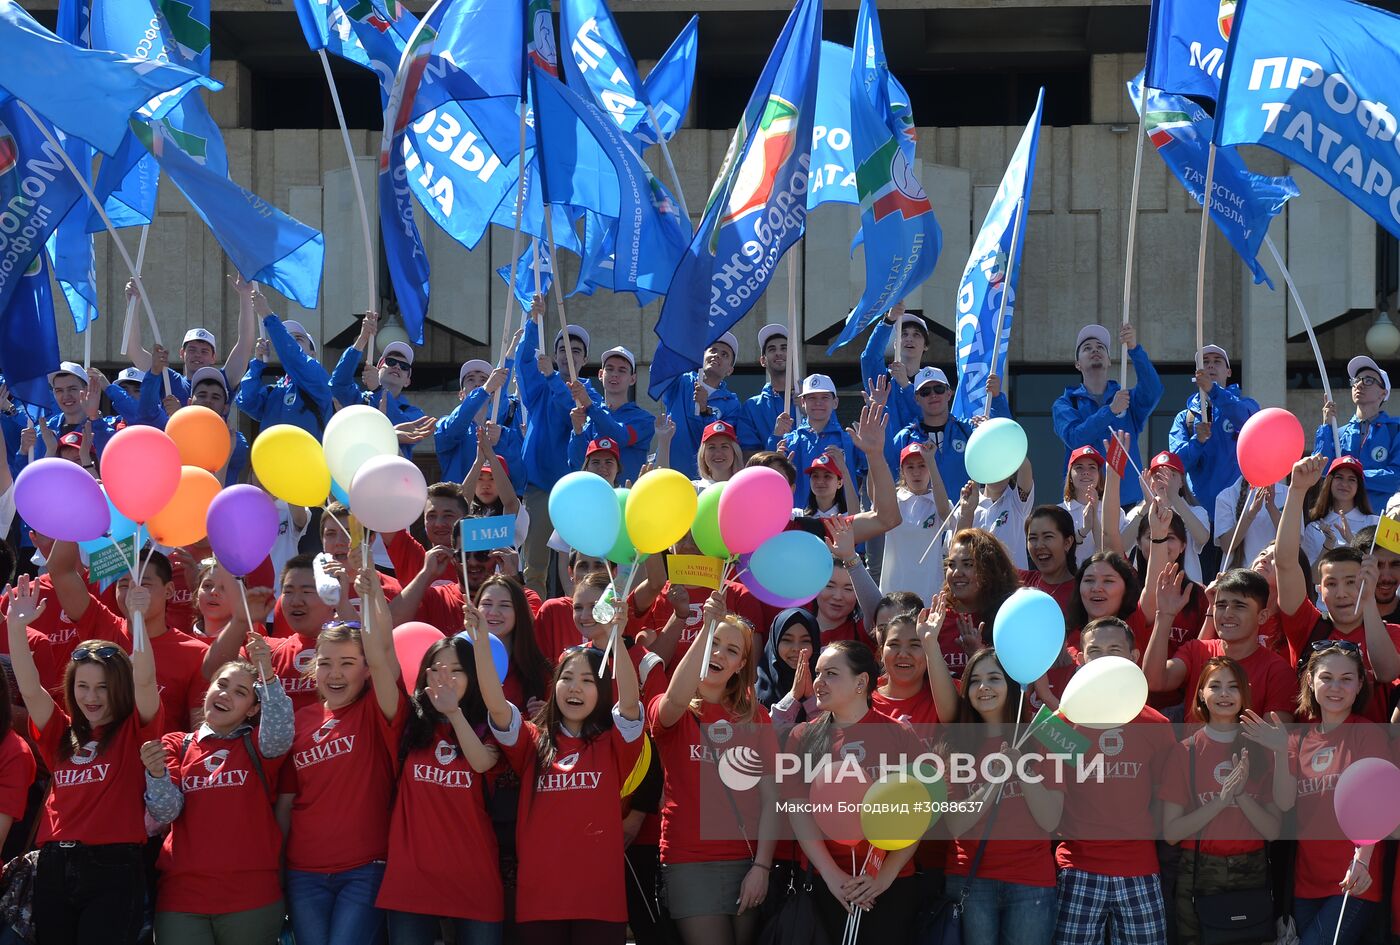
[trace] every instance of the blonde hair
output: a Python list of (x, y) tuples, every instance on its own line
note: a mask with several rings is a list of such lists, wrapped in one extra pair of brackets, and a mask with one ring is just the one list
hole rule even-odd
[[(715, 632), (727, 626), (736, 629), (743, 638), (744, 662), (726, 682), (719, 704), (738, 722), (747, 723), (753, 720), (757, 705), (754, 692), (757, 670), (753, 649), (753, 628), (745, 618), (732, 613), (726, 613), (716, 625)], [(690, 710), (699, 718), (705, 701), (697, 694), (690, 702)], [(704, 636), (695, 640), (694, 646), (704, 646)]]

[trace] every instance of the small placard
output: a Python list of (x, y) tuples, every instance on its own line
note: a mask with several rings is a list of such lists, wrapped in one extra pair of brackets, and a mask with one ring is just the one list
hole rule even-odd
[(1076, 731), (1047, 707), (1043, 705), (1031, 723), (1031, 736), (1041, 744), (1055, 753), (1068, 754), (1075, 758), (1082, 757), (1090, 746), (1090, 739)]
[(469, 552), (484, 551), (513, 546), (515, 533), (515, 514), (497, 516), (461, 519), (462, 537), (462, 550)]
[(673, 585), (709, 588), (715, 590), (719, 589), (724, 563), (723, 559), (701, 555), (669, 555), (667, 559), (668, 577)]
[(121, 576), (129, 571), (131, 567), (135, 537), (133, 536), (121, 540), (115, 545), (109, 544), (89, 554), (89, 581), (96, 583)]

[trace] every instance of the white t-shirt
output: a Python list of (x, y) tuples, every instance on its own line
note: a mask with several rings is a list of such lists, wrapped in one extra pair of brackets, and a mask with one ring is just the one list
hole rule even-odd
[[(1181, 563), (1188, 579), (1199, 584), (1204, 584), (1200, 560), (1200, 549), (1191, 532), (1189, 523), (1185, 523), (1187, 531), (1187, 539), (1182, 554)], [(1123, 528), (1136, 527), (1148, 507), (1140, 503), (1125, 518)], [(1192, 515), (1209, 533), (1210, 527), (1209, 515), (1202, 506), (1189, 506)], [(1131, 535), (1125, 541), (1125, 546), (1130, 550), (1134, 540)]]
[(281, 575), (287, 561), (298, 554), (298, 547), (311, 518), (308, 511), (304, 524), (299, 528), (294, 524), (289, 504), (284, 500), (278, 499), (275, 503), (279, 519), (278, 536), (270, 552), (270, 557), (274, 571), (273, 588), (281, 588)]
[[(1318, 521), (1307, 524), (1302, 534), (1302, 550), (1310, 562), (1315, 563), (1317, 558), (1325, 550), (1327, 537), (1321, 526), (1329, 526), (1340, 537), (1340, 533), (1337, 527), (1342, 517), (1338, 512), (1332, 511)], [(1368, 515), (1353, 507), (1346, 515), (1347, 525), (1353, 535), (1365, 528), (1377, 524), (1380, 517), (1374, 514)]]
[[(1078, 539), (1078, 532), (1084, 530), (1087, 505), (1077, 499), (1066, 502), (1061, 502), (1059, 506), (1069, 512), (1074, 522), (1078, 544), (1076, 551), (1076, 562), (1082, 563), (1097, 552), (1098, 529), (1090, 529), (1087, 537)], [(1120, 508), (1118, 516), (1118, 526), (1120, 533), (1126, 525), (1127, 519), (1125, 514)], [(1102, 510), (1101, 501), (1098, 505), (1101, 514)]]
[[(1243, 566), (1248, 567), (1258, 553), (1276, 538), (1277, 531), (1274, 521), (1266, 509), (1261, 510), (1235, 545), (1243, 547)], [(1242, 477), (1230, 486), (1222, 490), (1216, 498), (1214, 536), (1217, 541), (1233, 529), (1237, 520), (1236, 509), (1247, 507), (1248, 497), (1241, 499), (1241, 486), (1246, 484)], [(1281, 482), (1273, 486), (1275, 502), (1281, 511), (1285, 503), (1287, 494), (1287, 485)], [(1228, 546), (1221, 549), (1225, 566), (1229, 567)]]
[(942, 589), (944, 580), (943, 547), (950, 532), (944, 529), (939, 546), (929, 550), (929, 545), (942, 521), (931, 493), (916, 495), (901, 487), (896, 491), (902, 522), (884, 535), (884, 547), (880, 577), (880, 588), (883, 594), (901, 590), (917, 593), (927, 605)]
[(1030, 512), (1034, 507), (1034, 490), (1033, 485), (1023, 500), (1017, 485), (1013, 484), (1006, 488), (998, 498), (992, 500), (983, 494), (973, 515), (973, 527), (988, 531), (1002, 543), (1015, 567), (1022, 570), (1028, 569), (1025, 523)]

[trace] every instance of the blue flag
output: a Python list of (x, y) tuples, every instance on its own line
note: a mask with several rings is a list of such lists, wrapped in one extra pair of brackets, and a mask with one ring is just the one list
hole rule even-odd
[[(1291, 177), (1270, 177), (1250, 172), (1235, 149), (1218, 147), (1213, 179), (1212, 220), (1250, 269), (1255, 282), (1274, 286), (1256, 259), (1271, 220), (1281, 212), (1287, 200), (1300, 194)], [(1128, 84), (1129, 95), (1145, 123), (1145, 132), (1173, 174), (1198, 204), (1202, 201), (1210, 138), (1214, 131), (1214, 122), (1199, 105), (1184, 97), (1148, 89), (1144, 108), (1140, 75)]]
[(807, 189), (821, 29), (822, 0), (799, 0), (778, 38), (733, 137), (699, 225), (671, 283), (655, 330), (660, 342), (651, 367), (649, 393), (658, 400), (676, 377), (699, 366), (704, 349), (745, 315), (763, 293), (783, 253), (802, 236), (805, 226)]
[(589, 212), (585, 214), (584, 236), (578, 276), (574, 289), (568, 293), (567, 297), (578, 295), (592, 295), (597, 288), (606, 288), (614, 292), (630, 291), (634, 295), (639, 306), (645, 306), (663, 297), (662, 293), (648, 291), (644, 289), (620, 289), (613, 286), (626, 281), (616, 279), (614, 272), (616, 264), (615, 255), (617, 220)]
[(46, 375), (59, 369), (60, 359), (49, 273), (43, 251), (36, 254), (5, 303), (0, 306), (0, 371), (16, 401), (41, 405), (54, 405)]
[(866, 52), (861, 64), (854, 61), (848, 79), (851, 116), (851, 136), (860, 204), (866, 278), (864, 293), (848, 317), (841, 334), (828, 349), (829, 354), (858, 337), (865, 328), (932, 275), (941, 249), (942, 234), (929, 200), (915, 172), (912, 161), (913, 147), (907, 147), (903, 123), (890, 104), (888, 73), (874, 0), (861, 0), (854, 47)]
[(1218, 97), (1226, 52), (1236, 11), (1236, 0), (1152, 0), (1144, 84), (1149, 88), (1173, 94), (1200, 97), (1213, 102)]
[[(53, 265), (54, 275), (66, 300), (77, 331), (81, 334), (98, 315), (93, 239), (85, 227), (89, 204), (81, 200), (76, 203), (48, 239), (47, 249)], [(60, 0), (57, 33), (64, 41), (86, 47), (90, 33), (90, 9), (86, 0)], [(94, 155), (92, 147), (79, 139), (64, 135), (61, 143), (76, 168), (91, 169)]]
[(1400, 153), (1396, 147), (1397, 124), (1394, 87), (1400, 68), (1400, 16), (1348, 0), (1242, 0), (1238, 9), (1216, 113), (1216, 145), (1261, 144), (1306, 167), (1395, 235), (1400, 235)]
[[(553, 283), (553, 266), (548, 247), (545, 243), (532, 239), (520, 256), (516, 265), (516, 277), (514, 287), (514, 296), (524, 311), (528, 311), (537, 292), (535, 279), (534, 264), (537, 253), (539, 258), (539, 273), (538, 294), (547, 295), (551, 290)], [(510, 285), (511, 267), (506, 265), (499, 267), (496, 271), (499, 277)]]
[[(1043, 87), (1032, 115), (1013, 154), (969, 256), (958, 291), (955, 351), (959, 378), (951, 412), (963, 421), (985, 414), (986, 401), (985, 385), (989, 372), (1004, 376), (1004, 365), (1012, 327), (1020, 260), (1023, 252), (1043, 104)], [(1005, 312), (1001, 335), (997, 338), (996, 324), (1005, 298)], [(1019, 230), (1013, 256), (1011, 242), (1019, 217)]]
[[(644, 95), (652, 107), (652, 112), (663, 138), (669, 141), (679, 128), (689, 107), (698, 59), (698, 15), (692, 17), (643, 82)], [(655, 139), (648, 140), (643, 131), (637, 134), (648, 145), (658, 143)]]
[[(116, 52), (78, 48), (48, 31), (11, 0), (0, 0), (0, 89), (21, 100), (59, 128), (86, 141), (105, 154), (115, 154), (126, 135), (129, 119), (138, 112), (143, 116), (161, 118), (187, 93), (199, 85), (218, 91), (222, 84), (181, 67), (128, 58)], [(157, 97), (158, 105), (147, 107)]]
[[(851, 137), (851, 106), (850, 85), (853, 56), (851, 48), (829, 41), (822, 41), (807, 206), (810, 211), (825, 202), (860, 204)], [(907, 147), (912, 159), (915, 136), (908, 94), (894, 76), (886, 72), (890, 105), (901, 125), (901, 145)]]
[(648, 114), (648, 101), (634, 61), (605, 1), (601, 0), (560, 0), (560, 28), (569, 53), (562, 57), (564, 75), (572, 88), (588, 88), (592, 99), (620, 129), (630, 135), (641, 132), (650, 140), (656, 140), (657, 134)]
[(166, 121), (132, 122), (134, 132), (156, 159), (165, 175), (181, 190), (244, 278), (254, 280), (273, 288), (307, 308), (317, 307), (324, 255), (324, 242), (320, 232), (295, 220), (209, 166), (206, 155), (225, 151), (221, 133), (199, 100), (193, 96), (183, 104), (184, 127), (177, 127)]

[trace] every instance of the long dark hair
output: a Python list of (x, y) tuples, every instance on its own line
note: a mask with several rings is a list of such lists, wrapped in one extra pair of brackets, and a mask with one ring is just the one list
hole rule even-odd
[(1026, 520), (1026, 530), (1028, 536), (1032, 521), (1038, 518), (1046, 518), (1052, 521), (1056, 529), (1063, 537), (1070, 538), (1073, 543), (1071, 547), (1066, 553), (1066, 567), (1071, 574), (1075, 573), (1077, 566), (1077, 556), (1079, 545), (1078, 532), (1072, 515), (1063, 507), (1056, 505), (1042, 505), (1034, 508)]
[[(612, 728), (613, 676), (602, 672), (602, 650), (591, 646), (573, 646), (562, 653), (553, 673), (548, 699), (533, 720), (538, 732), (536, 744), (538, 768), (543, 769), (552, 765), (557, 752), (556, 731), (563, 720), (554, 691), (569, 663), (575, 659), (584, 659), (597, 684), (598, 696), (594, 709), (582, 724), (579, 735), (585, 744), (589, 744)], [(631, 658), (624, 651), (619, 658)]]
[[(78, 668), (85, 663), (94, 662), (102, 668), (107, 686), (111, 718), (98, 742), (98, 751), (102, 751), (135, 710), (135, 689), (130, 656), (118, 646), (103, 640), (87, 640), (78, 644), (74, 651), (74, 656), (83, 653), (92, 654), (86, 659), (70, 659), (64, 673), (64, 692), (70, 723), (65, 735), (70, 751), (75, 753), (94, 737), (92, 726), (81, 710), (75, 694), (75, 678)], [(115, 651), (111, 656), (103, 657), (96, 655), (101, 650)]]
[(1236, 719), (1252, 706), (1252, 694), (1247, 672), (1238, 662), (1229, 657), (1222, 655), (1210, 658), (1202, 667), (1197, 677), (1195, 690), (1187, 707), (1187, 718), (1192, 721), (1204, 723), (1209, 721), (1210, 715), (1203, 693), (1211, 675), (1218, 670), (1224, 669), (1232, 674), (1239, 688), (1241, 703)]
[[(1311, 523), (1326, 517), (1332, 510), (1331, 485), (1336, 475), (1342, 468), (1329, 471), (1317, 489), (1317, 493), (1306, 512), (1304, 521)], [(1356, 476), (1358, 482), (1357, 493), (1354, 503), (1355, 508), (1363, 514), (1368, 515), (1373, 514), (1364, 476)], [(1355, 476), (1355, 470), (1348, 467), (1344, 468)]]
[(1075, 592), (1072, 598), (1069, 625), (1082, 627), (1088, 623), (1089, 617), (1083, 603), (1081, 592), (1084, 576), (1091, 565), (1099, 563), (1108, 564), (1124, 582), (1125, 587), (1122, 601), (1115, 615), (1124, 621), (1135, 612), (1139, 605), (1141, 585), (1136, 572), (1128, 561), (1116, 552), (1110, 551), (1098, 551), (1081, 565), (1076, 576)]
[(421, 663), (409, 701), (409, 709), (399, 747), (400, 764), (412, 750), (426, 747), (432, 744), (438, 727), (448, 720), (435, 708), (427, 692), (427, 673), (444, 651), (451, 649), (456, 656), (467, 678), (467, 689), (459, 704), (468, 725), (481, 731), (486, 724), (487, 714), (480, 690), (472, 645), (464, 636), (453, 636), (434, 643), (427, 651)]
[[(867, 675), (868, 682), (864, 691), (867, 707), (872, 704), (872, 695), (878, 685), (882, 669), (873, 652), (863, 643), (851, 640), (841, 640), (829, 644), (823, 648), (823, 652), (837, 651), (842, 655), (854, 675)], [(822, 757), (829, 753), (831, 742), (831, 728), (835, 724), (833, 713), (824, 710), (809, 724), (800, 742), (800, 751), (807, 757)]]
[(477, 591), (476, 602), (478, 607), (483, 593), (489, 587), (503, 587), (510, 597), (515, 616), (515, 623), (508, 646), (510, 665), (518, 674), (526, 696), (543, 699), (549, 683), (551, 667), (539, 647), (535, 632), (532, 613), (523, 588), (516, 580), (505, 575), (495, 574), (483, 581)]
[(1017, 699), (1024, 697), (1012, 679), (1006, 674), (993, 647), (982, 647), (968, 659), (959, 681), (958, 705), (955, 723), (948, 739), (954, 750), (971, 752), (980, 747), (982, 736), (980, 726), (984, 724), (984, 719), (973, 705), (970, 693), (970, 681), (979, 664), (989, 660), (996, 663), (1006, 679), (1007, 693), (1001, 709), (999, 721), (1003, 723), (1014, 723), (1018, 713)]
[(800, 625), (808, 631), (811, 641), (809, 656), (809, 665), (815, 677), (816, 658), (820, 644), (820, 629), (814, 616), (807, 610), (800, 608), (791, 608), (783, 611), (775, 617), (765, 643), (763, 658), (758, 664), (755, 688), (758, 701), (766, 708), (770, 708), (791, 690), (796, 672), (778, 654), (778, 645), (784, 632), (793, 625)]

